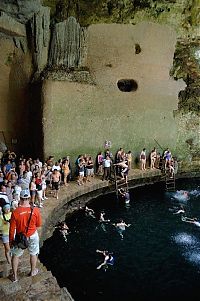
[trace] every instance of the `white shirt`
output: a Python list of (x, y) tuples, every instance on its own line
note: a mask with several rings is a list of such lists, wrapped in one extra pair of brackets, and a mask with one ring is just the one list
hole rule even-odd
[(32, 172), (30, 171), (28, 171), (26, 175), (26, 178), (30, 179), (29, 180), (30, 183), (32, 176)]
[(60, 171), (61, 169), (62, 168), (58, 165), (53, 165), (52, 170), (52, 171), (56, 170)]
[(6, 193), (0, 192), (0, 198), (2, 198), (8, 203), (10, 203), (8, 197)]

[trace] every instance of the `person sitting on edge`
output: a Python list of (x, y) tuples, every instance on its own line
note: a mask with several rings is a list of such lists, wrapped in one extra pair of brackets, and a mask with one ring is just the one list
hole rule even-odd
[(114, 256), (113, 258), (112, 253), (109, 253), (109, 252), (105, 250), (106, 251), (102, 251), (97, 249), (96, 252), (102, 254), (104, 256), (104, 260), (97, 268), (98, 270), (102, 268), (103, 266), (105, 271), (106, 271), (108, 267), (108, 265), (114, 265)]

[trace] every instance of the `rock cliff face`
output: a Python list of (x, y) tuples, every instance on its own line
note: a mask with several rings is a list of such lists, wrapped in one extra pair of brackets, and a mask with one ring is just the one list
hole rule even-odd
[(69, 17), (66, 21), (57, 23), (53, 29), (52, 38), (50, 46), (49, 62), (49, 66), (59, 66), (69, 68), (77, 68), (81, 67), (85, 65), (86, 54), (87, 44), (87, 30), (81, 27), (74, 17)]
[[(70, 103), (66, 104), (67, 108), (63, 110), (64, 100), (56, 100), (62, 104), (62, 112), (50, 112), (56, 116), (48, 123), (49, 110), (54, 107), (54, 103), (46, 105), (46, 98), (54, 99), (52, 88), (57, 81), (62, 88), (71, 99), (80, 99), (76, 94), (79, 89), (74, 83), (81, 83), (80, 90), (86, 85), (82, 92), (82, 100), (86, 97), (86, 101), (83, 112), (77, 112), (76, 116), (81, 115), (83, 120), (88, 119), (87, 112), (91, 117), (92, 122), (97, 121), (96, 112), (98, 106), (105, 107), (105, 111), (109, 112), (104, 103), (104, 99), (111, 97), (109, 104), (112, 109), (109, 116), (104, 116), (109, 122), (104, 121), (103, 126), (100, 120), (95, 126), (102, 127), (102, 134), (100, 140), (106, 139), (113, 140), (115, 148), (122, 142), (125, 147), (131, 147), (133, 139), (134, 147), (137, 151), (145, 145), (150, 146), (153, 142), (148, 139), (148, 135), (144, 134), (150, 127), (154, 137), (159, 139), (164, 147), (170, 146), (182, 158), (197, 158), (200, 139), (198, 129), (200, 95), (199, 89), (200, 75), (200, 55), (199, 51), (200, 31), (199, 27), (200, 15), (200, 5), (199, 0), (97, 0), (2, 0), (0, 4), (0, 38), (3, 43), (10, 43), (10, 48), (2, 46), (2, 51), (7, 50), (4, 67), (9, 75), (11, 65), (15, 56), (15, 67), (20, 60), (15, 55), (21, 50), (22, 58), (29, 57), (29, 71), (22, 85), (26, 90), (25, 115), (31, 117), (31, 124), (41, 119), (40, 113), (43, 105), (43, 117), (44, 153), (54, 152), (59, 156), (63, 154), (64, 149), (60, 148), (61, 137), (65, 131), (66, 120), (70, 120), (67, 112), (73, 110)], [(157, 108), (164, 120), (170, 122), (170, 132), (173, 138), (173, 143), (169, 142), (164, 132), (156, 133), (157, 124), (146, 125), (142, 127), (141, 133), (137, 132), (137, 125), (132, 125), (131, 116), (137, 121), (140, 108), (140, 95), (147, 95), (151, 92)], [(69, 140), (74, 142), (74, 147), (67, 147), (69, 152), (95, 152), (97, 146), (101, 149), (102, 141), (97, 145), (95, 139), (90, 141), (87, 149), (83, 146), (80, 138), (83, 124), (78, 126)], [(7, 141), (19, 141), (19, 128), (13, 125), (18, 123), (16, 115), (12, 114), (13, 126), (8, 125), (7, 121), (0, 124), (0, 129)], [(161, 50), (162, 46), (158, 43), (161, 27), (170, 37), (175, 37), (170, 47), (168, 54), (162, 58)], [(123, 82), (124, 80), (136, 83), (137, 89), (122, 97), (122, 93), (116, 95), (115, 89), (119, 81)], [(4, 107), (3, 117), (8, 111), (7, 103), (13, 103), (9, 99), (14, 99), (9, 88), (0, 86), (1, 102)], [(130, 112), (124, 112), (128, 119), (124, 120), (124, 114), (117, 109), (118, 104), (112, 99), (119, 97), (124, 104), (131, 98), (127, 107), (132, 108)], [(41, 95), (40, 87), (42, 83), (36, 84), (41, 79), (53, 80), (50, 90), (46, 91), (46, 81), (43, 88), (46, 94)], [(115, 128), (119, 134), (119, 139), (111, 128), (113, 123), (111, 116), (118, 116), (119, 126)], [(160, 120), (151, 112), (151, 101), (144, 103), (144, 113)], [(121, 128), (121, 123), (126, 125), (127, 129), (134, 131), (135, 138), (128, 137)], [(191, 119), (191, 113), (196, 122), (197, 129), (195, 133), (189, 129), (188, 125)], [(126, 26), (127, 31), (119, 30), (122, 35), (116, 34), (117, 28), (120, 24)], [(152, 57), (148, 59), (148, 50), (145, 43), (149, 34), (151, 38), (148, 45)], [(59, 138), (55, 146), (51, 145), (51, 133)], [(164, 105), (169, 102), (170, 111), (168, 117), (164, 116), (166, 109)], [(24, 107), (23, 92), (16, 101)], [(168, 77), (170, 84), (165, 85), (162, 77), (164, 73)], [(136, 30), (142, 22), (146, 22), (143, 30)], [(17, 149), (23, 149), (23, 144), (11, 145)], [(156, 24), (160, 26), (160, 32), (156, 29), (150, 24)], [(103, 27), (106, 23), (108, 32), (106, 36)], [(96, 105), (88, 100), (97, 98)], [(109, 44), (113, 37), (111, 33), (118, 39)], [(159, 76), (160, 84), (156, 81), (156, 72)], [(149, 69), (145, 71), (143, 67), (145, 62)], [(27, 137), (32, 129), (27, 127)], [(41, 130), (37, 128), (35, 138)], [(148, 60), (153, 60), (151, 68)], [(167, 64), (165, 59), (170, 52)], [(151, 82), (150, 77), (154, 78), (156, 82)], [(34, 94), (36, 85), (39, 91)], [(74, 137), (80, 142), (75, 144)], [(134, 100), (135, 108), (131, 107)], [(32, 111), (36, 117), (32, 118)]]

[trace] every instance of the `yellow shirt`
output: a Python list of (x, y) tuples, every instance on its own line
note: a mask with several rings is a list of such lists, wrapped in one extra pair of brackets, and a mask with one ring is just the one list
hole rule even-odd
[[(2, 213), (0, 216), (0, 226), (2, 233), (2, 235), (9, 235), (9, 233), (10, 223), (5, 221)], [(10, 212), (6, 214), (4, 214), (6, 220), (10, 220), (11, 216), (12, 213)]]

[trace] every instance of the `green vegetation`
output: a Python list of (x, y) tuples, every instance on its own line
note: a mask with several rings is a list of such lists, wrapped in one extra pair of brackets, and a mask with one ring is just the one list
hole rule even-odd
[[(163, 19), (167, 19), (170, 24), (170, 12), (176, 8), (175, 4), (178, 3), (177, 8), (177, 13), (183, 14), (180, 10), (179, 0), (178, 1), (174, 0), (130, 0), (43, 0), (43, 4), (47, 6), (51, 7), (51, 13), (53, 22), (60, 22), (64, 20), (70, 16), (74, 16), (79, 21), (82, 26), (87, 26), (91, 24), (98, 23), (125, 23), (134, 22), (135, 16), (136, 18), (137, 22), (141, 15), (142, 20), (145, 18), (154, 20), (160, 18), (161, 23)], [(161, 17), (164, 13), (165, 17)], [(196, 14), (196, 11), (193, 13)], [(155, 21), (159, 22), (159, 20)]]
[(199, 89), (200, 83), (200, 42), (198, 39), (191, 41), (189, 39), (185, 39), (178, 42), (176, 46), (174, 57), (174, 61), (173, 66), (171, 70), (170, 75), (174, 77), (175, 80), (182, 79), (186, 82), (187, 86), (185, 90), (179, 93), (179, 109), (183, 109), (185, 111), (195, 111), (198, 115), (200, 111), (200, 87)]

